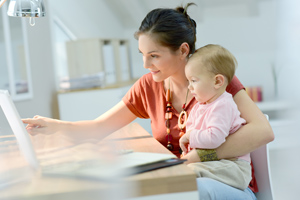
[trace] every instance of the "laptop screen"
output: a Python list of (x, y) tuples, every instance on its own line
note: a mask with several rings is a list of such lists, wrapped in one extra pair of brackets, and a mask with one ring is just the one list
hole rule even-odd
[(20, 117), (12, 100), (7, 90), (0, 90), (0, 101), (1, 113), (3, 113), (3, 116), (1, 116), (3, 122), (4, 122), (2, 127), (2, 132), (6, 132), (2, 134), (4, 134), (8, 133), (9, 134), (13, 133), (16, 138), (18, 146), (24, 157), (31, 166), (37, 169), (39, 165), (29, 136)]
[(4, 188), (12, 184), (17, 183), (21, 181), (30, 181), (35, 172), (34, 168), (32, 168), (31, 164), (27, 161), (24, 155), (20, 150), (18, 141), (12, 130), (4, 113), (2, 106), (0, 106), (0, 189)]

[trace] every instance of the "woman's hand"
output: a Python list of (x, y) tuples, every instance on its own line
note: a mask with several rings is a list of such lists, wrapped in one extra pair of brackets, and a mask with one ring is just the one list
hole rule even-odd
[(118, 104), (104, 114), (93, 120), (89, 120), (75, 121), (75, 122), (59, 120), (38, 116), (33, 117), (35, 118), (22, 119), (23, 123), (28, 124), (26, 128), (29, 134), (33, 135), (42, 134), (46, 135), (58, 133), (69, 138), (73, 141), (80, 141), (93, 139), (100, 140), (119, 129), (133, 121), (136, 117), (128, 108), (122, 100)]
[(22, 119), (23, 123), (27, 124), (26, 129), (28, 133), (32, 135), (43, 134), (50, 134), (57, 133), (60, 129), (61, 131), (59, 124), (60, 126), (60, 121), (58, 120), (53, 119), (40, 116), (37, 115), (32, 118)]

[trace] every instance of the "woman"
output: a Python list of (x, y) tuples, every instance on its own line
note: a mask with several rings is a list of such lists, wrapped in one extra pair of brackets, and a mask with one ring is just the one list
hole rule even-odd
[[(152, 132), (154, 137), (162, 144), (178, 156), (180, 155), (179, 141), (180, 135), (185, 132), (184, 121), (180, 120), (178, 125), (178, 117), (184, 119), (188, 114), (196, 101), (188, 92), (188, 83), (184, 71), (189, 55), (195, 51), (196, 31), (196, 24), (194, 20), (190, 18), (186, 11), (191, 4), (187, 4), (186, 8), (180, 7), (173, 9), (156, 9), (149, 12), (142, 22), (140, 27), (135, 36), (138, 40), (139, 50), (143, 56), (144, 68), (149, 69), (150, 72), (139, 79), (118, 104), (95, 120), (87, 121), (69, 122), (51, 119), (37, 116), (32, 119), (24, 119), (23, 122), (28, 124), (27, 127), (28, 132), (33, 135), (40, 133), (44, 134), (55, 133), (60, 133), (83, 139), (92, 138), (96, 138), (100, 139), (128, 124), (138, 117), (151, 119)], [(248, 96), (244, 90), (242, 85), (235, 76), (233, 80), (226, 90), (233, 95), (242, 117), (246, 120), (247, 124), (240, 129), (234, 134), (228, 137), (227, 141), (212, 153), (217, 158), (230, 158), (244, 155), (273, 140), (274, 136), (271, 128), (267, 120), (258, 108)], [(199, 193), (201, 199), (220, 199), (224, 198), (233, 199), (237, 197), (240, 199), (255, 199), (253, 192), (248, 188), (243, 191), (236, 189), (211, 179), (197, 178)], [(196, 151), (193, 151), (185, 157), (191, 162), (200, 160)], [(208, 160), (206, 151), (202, 149), (201, 160), (203, 161)], [(255, 183), (253, 183), (254, 188), (251, 188), (255, 191)]]

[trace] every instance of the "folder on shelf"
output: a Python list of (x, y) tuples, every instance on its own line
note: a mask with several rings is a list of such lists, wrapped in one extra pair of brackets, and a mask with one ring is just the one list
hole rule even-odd
[(116, 83), (116, 71), (115, 66), (116, 68), (114, 47), (111, 43), (112, 42), (104, 42), (104, 45), (102, 46), (104, 63), (105, 76), (106, 84), (112, 84)]
[(119, 47), (120, 59), (120, 63), (121, 77), (122, 81), (129, 81), (131, 79), (130, 68), (129, 57), (128, 52), (128, 48), (126, 43), (121, 43)]

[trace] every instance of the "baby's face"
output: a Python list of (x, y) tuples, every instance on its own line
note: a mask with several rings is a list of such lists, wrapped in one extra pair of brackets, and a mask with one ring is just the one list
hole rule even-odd
[(217, 91), (215, 88), (215, 74), (207, 70), (205, 66), (198, 60), (190, 60), (187, 64), (185, 68), (185, 73), (187, 78), (189, 82), (189, 89), (191, 93), (195, 98), (198, 102), (205, 104), (206, 103), (210, 103), (213, 98), (217, 93)]

